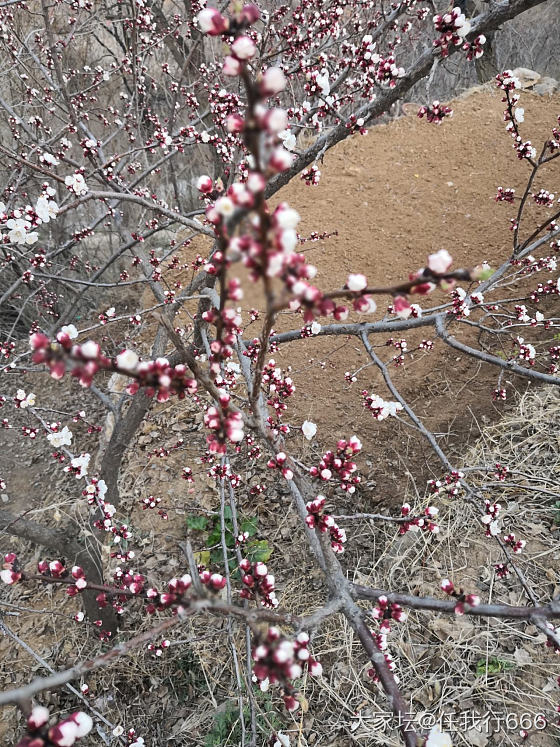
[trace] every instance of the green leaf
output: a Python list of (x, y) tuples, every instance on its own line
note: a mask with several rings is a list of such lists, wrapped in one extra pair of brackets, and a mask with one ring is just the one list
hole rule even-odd
[(188, 528), (194, 530), (202, 531), (206, 529), (208, 521), (208, 517), (201, 515), (188, 515), (186, 520)]
[(267, 562), (270, 558), (273, 551), (266, 540), (252, 540), (246, 544), (248, 559), (252, 562)]
[(485, 659), (478, 660), (476, 664), (476, 676), (483, 676), (486, 674), (496, 674), (505, 672), (516, 667), (514, 663), (510, 662), (493, 657), (492, 657), (487, 660)]
[(239, 527), (241, 532), (247, 532), (250, 537), (254, 536), (258, 530), (258, 517), (253, 517), (249, 518), (243, 520)]

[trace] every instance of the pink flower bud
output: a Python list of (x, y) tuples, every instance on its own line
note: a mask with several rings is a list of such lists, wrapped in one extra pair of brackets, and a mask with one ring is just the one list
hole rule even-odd
[(309, 662), (309, 671), (312, 676), (321, 676), (323, 672), (323, 668), (320, 662), (319, 662), (315, 660)]
[(80, 738), (87, 735), (93, 727), (93, 722), (90, 716), (86, 712), (79, 711), (69, 716), (68, 720), (72, 721), (77, 727), (77, 732), (76, 736)]
[(208, 8), (203, 10), (196, 16), (196, 20), (201, 31), (211, 36), (216, 36), (225, 32), (229, 26), (229, 21), (217, 10), (212, 8)]
[(223, 71), (224, 75), (234, 77), (239, 75), (241, 71), (242, 67), (241, 61), (235, 57), (228, 55), (224, 57), (223, 67)]
[(47, 708), (40, 706), (34, 706), (28, 718), (27, 723), (30, 730), (34, 731), (40, 728), (45, 725), (48, 721), (49, 717), (49, 711)]
[(199, 177), (196, 185), (197, 189), (204, 194), (207, 194), (213, 191), (213, 182), (211, 178), (207, 175), (203, 175)]
[(242, 61), (250, 59), (256, 54), (256, 46), (253, 40), (249, 37), (244, 35), (245, 36), (240, 36), (232, 43), (231, 50), (233, 54), (237, 59)]
[(66, 720), (60, 722), (49, 730), (48, 735), (52, 743), (58, 747), (72, 747), (77, 739), (78, 733), (78, 725), (74, 721)]
[(408, 319), (412, 312), (412, 307), (407, 298), (401, 295), (398, 295), (393, 298), (392, 306), (395, 314), (400, 318), (404, 319)]
[(289, 169), (295, 160), (295, 155), (286, 150), (282, 147), (277, 147), (272, 153), (269, 160), (269, 168), (273, 171), (278, 173)]
[(0, 579), (4, 583), (8, 585), (13, 585), (18, 582), (21, 578), (22, 574), (13, 571), (9, 569), (5, 569), (0, 572)]
[(226, 128), (228, 132), (233, 133), (238, 133), (243, 131), (245, 127), (245, 121), (242, 116), (237, 113), (234, 113), (229, 115), (226, 119)]
[(282, 91), (286, 88), (287, 82), (283, 72), (280, 68), (272, 67), (266, 70), (263, 74), (260, 83), (260, 88), (262, 96), (272, 96)]
[(444, 274), (450, 267), (453, 260), (447, 249), (442, 249), (437, 252), (428, 256), (428, 266), (431, 271), (437, 274)]
[(454, 590), (454, 586), (452, 582), (448, 579), (444, 579), (441, 583), (441, 589), (448, 594), (451, 594)]
[(247, 24), (251, 25), (255, 23), (260, 17), (260, 10), (255, 4), (251, 3), (243, 6), (241, 13), (241, 17)]

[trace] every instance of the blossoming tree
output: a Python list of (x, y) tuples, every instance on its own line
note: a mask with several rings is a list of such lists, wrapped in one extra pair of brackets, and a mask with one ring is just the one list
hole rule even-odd
[[(47, 440), (61, 468), (77, 477), (77, 498), (89, 507), (90, 524), (83, 536), (0, 510), (3, 538), (17, 536), (46, 548), (37, 568), (7, 546), (0, 576), (4, 584), (38, 588), (48, 584), (84, 604), (66, 624), (90, 624), (108, 649), (102, 654), (0, 694), (0, 704), (17, 703), (27, 719), (20, 747), (70, 746), (88, 735), (98, 714), (79, 711), (55, 722), (41, 701), (44, 694), (147, 644), (162, 652), (170, 643), (164, 635), (194, 615), (223, 618), (247, 629), (246, 658), (254, 687), (279, 693), (287, 710), (295, 713), (303, 700), (297, 684), (305, 673), (320, 678), (324, 669), (314, 655), (310, 635), (332, 615), (344, 615), (370, 662), (369, 676), (382, 687), (406, 745), (447, 745), (451, 738), (439, 729), (419, 730), (394, 672), (398, 655), (389, 651), (389, 635), (406, 617), (406, 610), (526, 620), (537, 626), (554, 652), (560, 651), (560, 637), (552, 621), (560, 616), (558, 601), (538, 599), (515, 563), (525, 543), (500, 523), (500, 504), (482, 500), (400, 393), (371, 339), (393, 337), (418, 328), (432, 329), (443, 345), (497, 367), (496, 399), (505, 398), (502, 375), (509, 371), (533, 381), (558, 385), (559, 347), (543, 348), (537, 332), (551, 328), (560, 282), (531, 280), (555, 269), (560, 240), (558, 200), (551, 191), (532, 189), (537, 173), (548, 173), (560, 152), (560, 130), (553, 125), (540, 151), (525, 137), (516, 79), (509, 71), (497, 75), (515, 155), (527, 164), (527, 188), (519, 198), (510, 187), (499, 188), (496, 201), (518, 204), (510, 258), (504, 263), (454, 269), (451, 247), (427, 255), (425, 266), (391, 287), (356, 270), (325, 285), (314, 282), (318, 270), (298, 251), (298, 206), (269, 200), (294, 177), (317, 185), (322, 156), (339, 141), (364, 130), (448, 57), (458, 55), (467, 64), (484, 53), (485, 36), (539, 0), (500, 1), (469, 21), (458, 7), (435, 14), (415, 0), (387, 4), (354, 0), (253, 5), (234, 2), (222, 10), (192, 2), (179, 14), (171, 4), (134, 0), (109, 7), (84, 0), (0, 1), (4, 75), (12, 84), (0, 90), (2, 118), (0, 233), (3, 245), (1, 330), (5, 404), (26, 411), (25, 436)], [(359, 489), (358, 455), (375, 447), (342, 433), (316, 464), (304, 464), (290, 448), (286, 415), (295, 384), (273, 359), (274, 351), (290, 343), (304, 345), (310, 336), (353, 335), (382, 374), (388, 393), (362, 391), (363, 407), (377, 420), (406, 416), (441, 461), (442, 479), (431, 484), (431, 503), (418, 514), (405, 502), (398, 515), (372, 517), (398, 523), (400, 533), (437, 534), (438, 496), (460, 494), (480, 507), (480, 531), (503, 550), (498, 577), (514, 576), (527, 598), (526, 607), (491, 603), (445, 579), (429, 598), (354, 584), (344, 563), (345, 528), (334, 516), (337, 491), (353, 494)], [(165, 566), (149, 578), (120, 505), (119, 476), (127, 448), (151, 406), (175, 398), (186, 400), (202, 414), (206, 445), (203, 459), (219, 491), (222, 563), (203, 564), (186, 543), (184, 572), (175, 576)], [(311, 557), (323, 576), (326, 602), (306, 618), (291, 613), (288, 599), (279, 606), (272, 566), (249, 552), (248, 535), (238, 520), (236, 495), (247, 489), (232, 465), (239, 454), (251, 458), (286, 485)], [(11, 382), (31, 367), (44, 369), (65, 388), (72, 377), (108, 411), (107, 442), (95, 462), (80, 446), (69, 425), (41, 412), (40, 395)], [(112, 307), (94, 314), (95, 298), (148, 288), (152, 304), (123, 319)], [(256, 708), (234, 651), (243, 744), (258, 744), (254, 718), (244, 722), (244, 700)], [(458, 339), (467, 324), (509, 343), (507, 356)], [(115, 339), (106, 333), (124, 321), (133, 329), (155, 319), (147, 357), (129, 335)], [(262, 315), (242, 308), (244, 284), (261, 287), (266, 304)], [(435, 100), (422, 106), (417, 115), (436, 125), (452, 112)], [(148, 630), (113, 641), (137, 615), (154, 617)], [(206, 249), (185, 268), (176, 255), (202, 236)], [(112, 736), (121, 743), (142, 745), (143, 737), (116, 726)], [(536, 228), (524, 229), (528, 205), (544, 209)], [(430, 309), (429, 294), (439, 288), (450, 294), (447, 303)], [(406, 67), (398, 63), (401, 49), (421, 49)], [(508, 289), (520, 278), (529, 289), (521, 300)], [(316, 437), (316, 424), (306, 420), (300, 427), (306, 440)], [(289, 331), (274, 332), (280, 313), (291, 318)], [(116, 550), (107, 566), (101, 550), (110, 538)], [(115, 376), (127, 382), (123, 397), (113, 397)], [(236, 540), (232, 558), (226, 543), (226, 520)], [(142, 508), (158, 509), (159, 499), (145, 495)], [(271, 733), (271, 744), (287, 744), (285, 734)], [(82, 330), (78, 315), (90, 315), (89, 327)], [(302, 133), (312, 131), (314, 140), (304, 148)], [(189, 303), (197, 306), (189, 321), (183, 312)]]

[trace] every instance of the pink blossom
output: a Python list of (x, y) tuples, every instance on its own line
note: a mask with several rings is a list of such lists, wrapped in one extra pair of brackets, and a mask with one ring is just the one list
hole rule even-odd
[(229, 55), (225, 56), (223, 64), (223, 73), (228, 76), (233, 77), (237, 76), (241, 73), (242, 65), (240, 59)]
[(447, 249), (442, 249), (437, 252), (428, 256), (428, 266), (431, 271), (437, 274), (444, 274), (451, 266), (453, 260)]
[(234, 56), (239, 60), (244, 61), (252, 58), (256, 53), (256, 46), (253, 40), (247, 36), (239, 36), (234, 42), (231, 47), (231, 50)]
[(229, 21), (217, 10), (213, 8), (208, 8), (203, 10), (196, 16), (196, 20), (201, 31), (211, 36), (216, 36), (225, 32), (229, 26)]
[(286, 88), (287, 83), (286, 78), (282, 70), (276, 67), (270, 67), (263, 74), (260, 83), (260, 88), (262, 96), (270, 96), (278, 94)]

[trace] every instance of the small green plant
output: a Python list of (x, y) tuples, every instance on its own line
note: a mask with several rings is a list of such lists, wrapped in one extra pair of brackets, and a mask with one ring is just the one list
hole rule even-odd
[(476, 664), (476, 676), (483, 676), (487, 674), (498, 674), (503, 673), (515, 668), (515, 664), (495, 657), (492, 657), (487, 660), (483, 659), (478, 660)]
[[(204, 566), (210, 563), (223, 564), (223, 553), (221, 543), (222, 532), (220, 519), (218, 516), (210, 518), (195, 514), (187, 516), (187, 529), (204, 532), (208, 530), (207, 544), (210, 550), (199, 553), (197, 558)], [(258, 532), (258, 517), (241, 517), (239, 523), (239, 532), (246, 534), (248, 538), (243, 547), (243, 555), (253, 562), (267, 562), (272, 554), (272, 549), (267, 540), (256, 539), (255, 536)], [(231, 507), (226, 506), (224, 511), (225, 525), (225, 541), (228, 551), (228, 563), (231, 569), (235, 568), (237, 564), (235, 553), (236, 537), (234, 533)]]
[[(224, 710), (215, 713), (211, 731), (207, 733), (203, 747), (224, 747), (228, 745), (237, 747), (241, 742), (241, 726), (237, 702), (229, 701)], [(256, 690), (254, 696), (257, 707), (257, 729), (263, 733), (270, 734), (271, 730), (279, 729), (281, 725), (273, 707), (270, 695)], [(244, 707), (243, 713), (246, 724), (250, 719), (250, 707)]]

